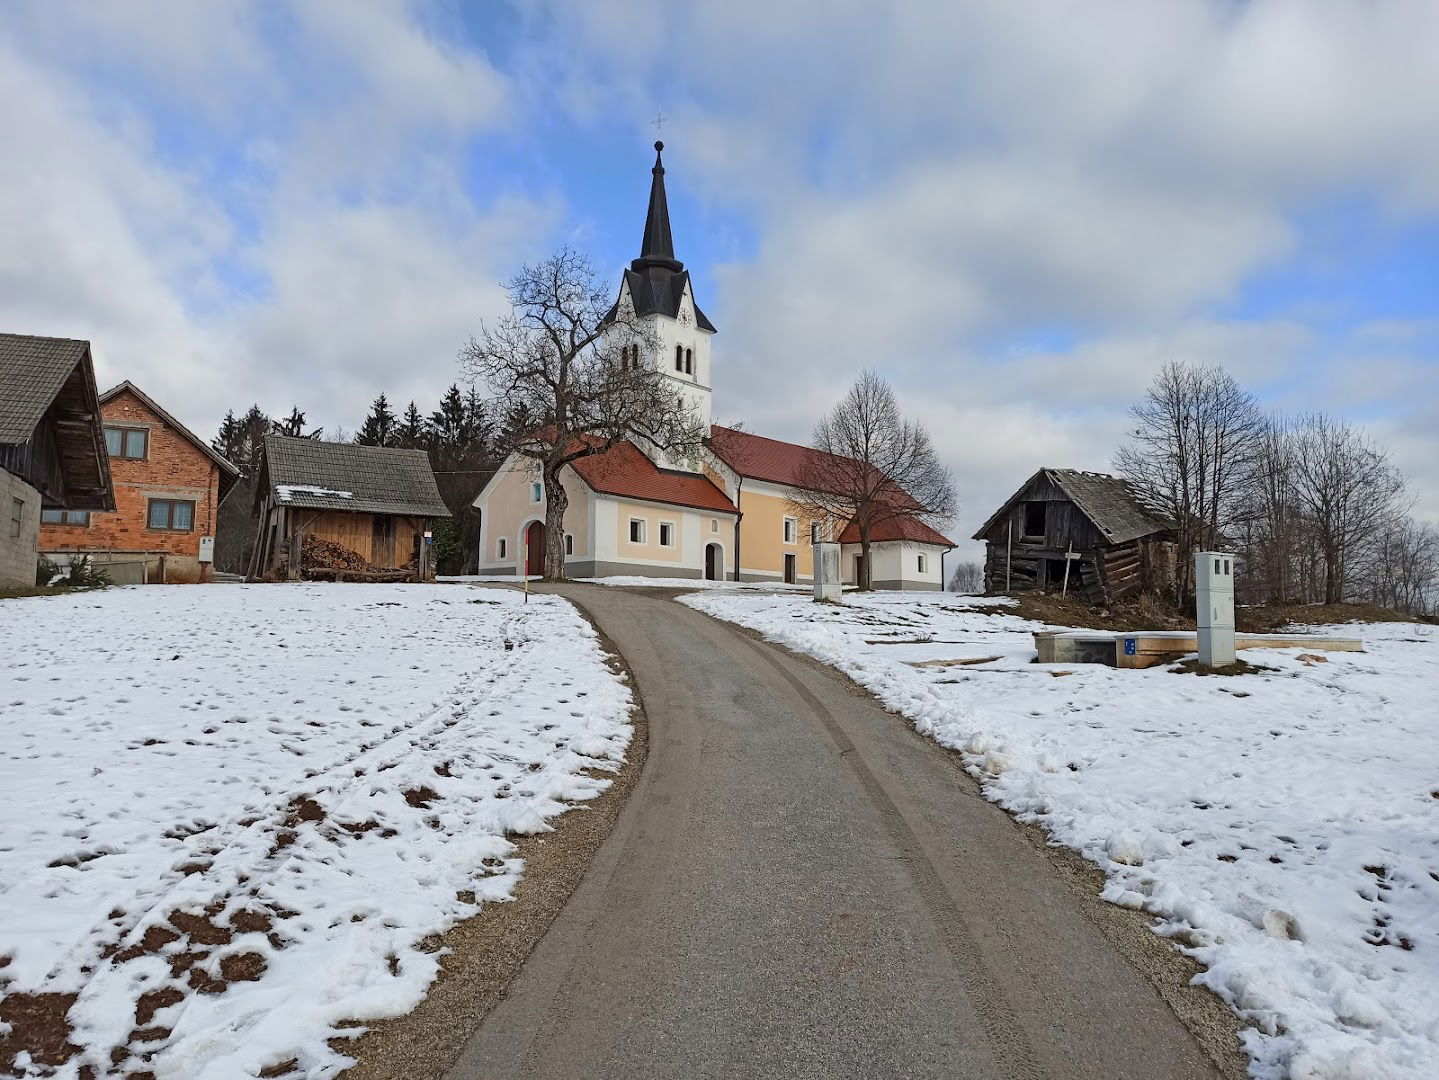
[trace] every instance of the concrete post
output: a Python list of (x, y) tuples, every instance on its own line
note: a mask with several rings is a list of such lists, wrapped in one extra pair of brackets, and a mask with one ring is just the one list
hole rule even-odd
[(1196, 557), (1196, 617), (1198, 654), (1201, 665), (1212, 668), (1228, 666), (1235, 662), (1234, 578), (1234, 554), (1221, 552), (1197, 552)]
[(826, 602), (843, 603), (840, 547), (838, 543), (815, 541), (813, 545), (813, 593), (815, 602)]

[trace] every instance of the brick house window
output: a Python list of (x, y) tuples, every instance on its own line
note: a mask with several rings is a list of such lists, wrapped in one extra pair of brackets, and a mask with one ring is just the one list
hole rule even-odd
[(24, 501), (17, 498), (12, 498), (10, 537), (18, 538), (22, 535), (24, 516)]
[(661, 522), (659, 525), (659, 544), (663, 547), (670, 547), (674, 546), (674, 524), (670, 522)]
[(147, 457), (148, 443), (148, 430), (141, 428), (125, 428), (106, 426), (104, 432), (107, 451), (110, 457), (134, 460), (142, 460)]
[(56, 509), (46, 509), (42, 511), (41, 519), (43, 523), (49, 524), (88, 527), (90, 523), (90, 511), (71, 511)]
[(195, 503), (191, 501), (152, 499), (148, 500), (147, 527), (153, 530), (176, 531), (192, 531)]

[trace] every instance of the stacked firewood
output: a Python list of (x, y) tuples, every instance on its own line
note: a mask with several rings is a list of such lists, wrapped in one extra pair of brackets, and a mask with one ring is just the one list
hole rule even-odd
[(301, 565), (303, 576), (311, 580), (393, 582), (413, 577), (414, 569), (380, 567), (371, 563), (357, 552), (341, 544), (311, 535), (305, 535), (302, 542)]

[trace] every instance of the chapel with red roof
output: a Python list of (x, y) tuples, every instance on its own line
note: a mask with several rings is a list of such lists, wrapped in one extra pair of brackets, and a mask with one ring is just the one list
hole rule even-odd
[[(807, 584), (812, 580), (811, 526), (791, 498), (815, 449), (712, 423), (711, 343), (717, 329), (696, 303), (691, 276), (675, 255), (664, 183), (663, 144), (658, 142), (640, 256), (623, 273), (616, 304), (631, 304), (637, 317), (651, 324), (657, 363), (711, 433), (701, 461), (671, 461), (653, 448), (626, 441), (605, 453), (575, 460), (561, 476), (569, 501), (564, 542), (566, 576), (572, 578), (629, 576)], [(526, 460), (512, 455), (479, 494), (474, 504), (481, 512), (479, 572), (485, 575), (539, 575), (543, 566), (545, 502), (543, 486)], [(871, 537), (872, 586), (879, 589), (941, 590), (943, 555), (954, 543), (915, 517), (898, 517), (876, 524)], [(825, 538), (839, 541), (845, 582), (859, 580), (859, 531), (852, 521), (817, 523)]]

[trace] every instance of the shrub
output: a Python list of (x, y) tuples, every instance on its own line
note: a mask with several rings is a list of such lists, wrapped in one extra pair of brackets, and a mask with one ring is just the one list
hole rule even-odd
[(63, 574), (63, 568), (42, 552), (38, 557), (35, 583), (37, 587), (48, 587), (59, 576)]
[(94, 588), (113, 585), (111, 578), (103, 568), (95, 566), (91, 561), (89, 555), (81, 554), (72, 557), (69, 564), (68, 584), (75, 588)]

